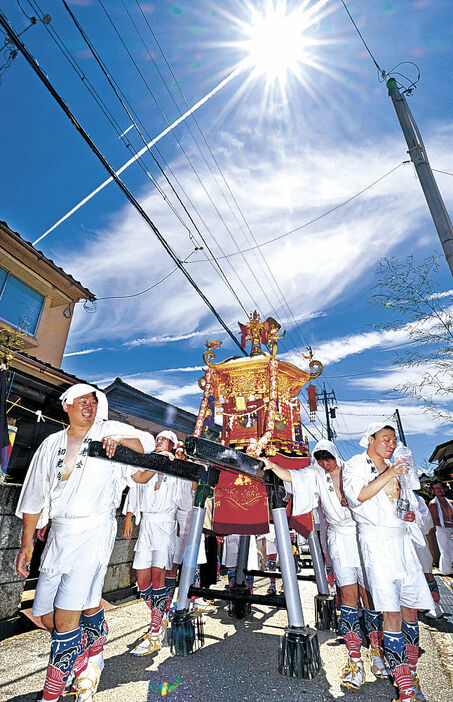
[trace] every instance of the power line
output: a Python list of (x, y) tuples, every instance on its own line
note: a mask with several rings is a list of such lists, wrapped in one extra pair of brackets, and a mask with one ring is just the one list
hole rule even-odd
[[(222, 269), (220, 265), (216, 260), (214, 254), (198, 228), (192, 217), (157, 159), (145, 139), (131, 112), (138, 118), (131, 105), (129, 109), (126, 104), (127, 100), (118, 84), (114, 79), (103, 60), (73, 13), (65, 0), (63, 0), (64, 6), (91, 52), (124, 110), (135, 127), (144, 144), (181, 205), (213, 258), (211, 264), (218, 269), (223, 280), (226, 285), (236, 299), (243, 311), (248, 313)], [(192, 236), (190, 230), (179, 215), (153, 177), (151, 175), (151, 179), (154, 185), (188, 232), (190, 237)], [(148, 175), (148, 171), (144, 172)]]
[(367, 44), (357, 25), (352, 16), (346, 4), (345, 0), (341, 0), (342, 3), (351, 21), (363, 44), (372, 60), (380, 75), (383, 80), (386, 74), (384, 70), (380, 67)]
[(0, 9), (0, 23), (3, 27), (13, 42), (22, 53), (29, 64), (66, 115), (101, 163), (115, 181), (129, 201), (148, 225), (169, 255), (175, 262), (186, 278), (202, 299), (227, 333), (244, 355), (248, 355), (240, 345), (239, 341), (198, 286), (168, 243), (130, 191), (120, 178), (116, 175), (115, 171), (77, 120), (51, 83), (40, 66), (27, 49), (5, 17), (4, 13)]
[[(255, 246), (244, 249), (240, 251), (229, 254), (226, 256), (218, 256), (217, 259), (230, 258), (239, 254), (240, 253), (246, 253), (263, 247), (289, 236), (302, 229), (307, 227), (346, 205), (376, 185), (402, 166), (403, 165), (410, 163), (410, 161), (403, 161), (394, 167), (389, 171), (346, 200), (316, 217), (293, 229), (270, 239)], [(202, 262), (200, 259), (190, 262), (195, 263)]]

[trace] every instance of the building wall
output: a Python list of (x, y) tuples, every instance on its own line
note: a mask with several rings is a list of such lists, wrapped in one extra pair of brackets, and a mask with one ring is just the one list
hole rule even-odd
[(36, 336), (37, 346), (28, 351), (29, 354), (44, 362), (48, 363), (56, 368), (60, 368), (63, 355), (71, 322), (71, 317), (67, 318), (63, 313), (67, 305), (50, 306), (51, 300), (47, 297), (46, 302)]
[(23, 578), (16, 574), (15, 565), (17, 555), (21, 542), (21, 520), (14, 515), (20, 491), (20, 486), (8, 486), (0, 483), (0, 589), (1, 593), (0, 600), (0, 620), (14, 616), (19, 609), (25, 582)]

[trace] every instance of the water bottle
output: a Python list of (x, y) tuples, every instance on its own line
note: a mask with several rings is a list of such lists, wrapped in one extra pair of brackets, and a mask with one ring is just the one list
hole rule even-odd
[(408, 489), (415, 490), (420, 489), (420, 483), (418, 475), (418, 472), (412, 452), (409, 448), (400, 442), (398, 444), (394, 452), (393, 457), (395, 461), (403, 460), (407, 462), (408, 466), (408, 472), (398, 477), (401, 487)]

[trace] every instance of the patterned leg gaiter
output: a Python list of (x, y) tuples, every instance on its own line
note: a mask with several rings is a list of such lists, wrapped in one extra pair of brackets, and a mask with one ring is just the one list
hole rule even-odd
[(392, 672), (395, 682), (398, 687), (400, 694), (400, 699), (410, 701), (412, 694), (413, 685), (406, 652), (404, 637), (402, 632), (395, 632), (383, 631), (383, 640), (385, 653), (388, 664)]
[(167, 596), (166, 587), (158, 588), (153, 590), (153, 599), (152, 597), (153, 604), (153, 608), (158, 609), (161, 613), (163, 615), (166, 609), (167, 600)]
[(346, 647), (351, 658), (360, 659), (361, 657), (361, 633), (358, 610), (350, 606), (342, 605), (340, 610), (339, 633), (344, 639)]
[(406, 653), (410, 668), (415, 672), (419, 656), (419, 628), (418, 621), (414, 622), (408, 622), (403, 619), (401, 628), (406, 648)]
[(366, 631), (368, 635), (370, 643), (370, 655), (375, 656), (382, 657), (383, 653), (383, 643), (382, 620), (382, 613), (370, 609), (364, 608), (364, 618)]
[(102, 608), (92, 616), (82, 612), (80, 623), (81, 623), (82, 631), (86, 636), (86, 646), (87, 654), (90, 660), (100, 667), (101, 672), (104, 667), (103, 653), (104, 645), (107, 639), (108, 633), (108, 626), (104, 614), (104, 608)]
[[(277, 569), (277, 564), (275, 560), (269, 559), (268, 559), (266, 564), (267, 570), (271, 572), (275, 572)], [(269, 590), (274, 590), (272, 591), (276, 592), (276, 579), (270, 576), (269, 581)]]
[(254, 576), (248, 575), (247, 574), (245, 581), (246, 579), (246, 585), (247, 585), (249, 589), (251, 594), (253, 594), (254, 578)]
[(51, 649), (45, 682), (42, 696), (42, 700), (56, 702), (64, 691), (69, 675), (73, 669), (76, 676), (80, 675), (86, 667), (88, 659), (83, 642), (81, 626), (79, 626), (75, 629), (68, 632), (58, 632), (54, 630), (51, 635)]
[(166, 611), (169, 611), (171, 607), (176, 588), (176, 577), (171, 577), (165, 576), (165, 585), (167, 596)]
[(150, 610), (152, 609), (153, 591), (152, 582), (149, 587), (143, 590), (140, 590), (140, 596), (144, 601), (147, 605)]
[(236, 568), (229, 568), (228, 571), (228, 583), (230, 588), (232, 588), (234, 586), (236, 578)]
[(433, 576), (432, 575), (430, 581), (425, 573), (425, 577), (432, 596), (433, 600), (436, 605), (438, 605), (440, 601), (440, 596), (437, 582), (435, 577)]

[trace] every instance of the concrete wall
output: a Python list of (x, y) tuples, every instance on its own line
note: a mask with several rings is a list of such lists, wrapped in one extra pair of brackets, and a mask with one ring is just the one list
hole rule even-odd
[(118, 509), (117, 514), (118, 531), (104, 583), (103, 594), (108, 601), (109, 599), (109, 593), (115, 594), (116, 591), (125, 589), (135, 585), (136, 579), (135, 572), (132, 568), (132, 564), (134, 556), (134, 549), (138, 535), (138, 529), (135, 525), (131, 541), (123, 539), (124, 517)]
[(15, 516), (15, 511), (21, 487), (14, 485), (7, 486), (0, 483), (0, 620), (15, 616), (20, 606), (25, 580), (16, 574), (15, 563), (21, 540), (22, 521)]

